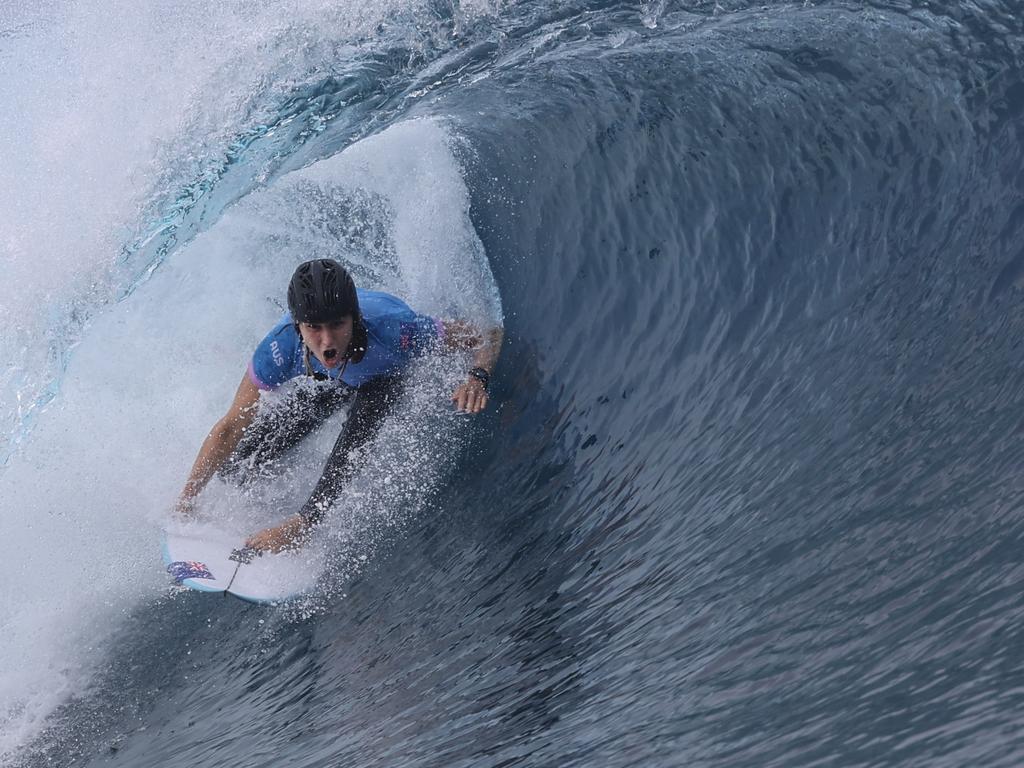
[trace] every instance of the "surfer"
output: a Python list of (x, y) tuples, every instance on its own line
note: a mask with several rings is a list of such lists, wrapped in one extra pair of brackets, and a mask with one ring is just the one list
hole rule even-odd
[[(250, 473), (262, 470), (318, 427), (344, 404), (352, 402), (349, 415), (310, 497), (300, 510), (281, 523), (250, 536), (245, 545), (251, 549), (274, 552), (300, 545), (361, 465), (360, 448), (376, 435), (385, 417), (398, 402), (403, 390), (403, 371), (413, 359), (435, 348), (473, 352), (472, 367), (451, 398), (459, 412), (478, 414), (487, 406), (489, 378), (497, 360), (503, 336), (501, 326), (482, 332), (464, 321), (440, 320), (416, 313), (401, 300), (384, 292), (357, 289), (349, 273), (334, 259), (316, 259), (297, 266), (288, 288), (288, 312), (258, 345), (227, 413), (215, 424), (202, 445), (175, 508), (179, 514), (190, 515), (196, 498), (214, 474), (243, 480)], [(281, 403), (260, 403), (260, 391), (274, 391), (290, 380), (303, 379)]]

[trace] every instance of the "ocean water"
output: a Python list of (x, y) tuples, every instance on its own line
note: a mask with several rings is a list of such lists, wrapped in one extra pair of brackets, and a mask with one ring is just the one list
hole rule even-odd
[[(224, 2), (103, 0), (0, 7), (0, 324), (0, 764), (14, 766), (1016, 766), (1024, 762), (1024, 480), (1024, 30), (1017, 7), (1005, 0), (761, 3), (736, 2)], [(292, 605), (267, 608), (170, 588), (160, 560), (160, 531), (205, 433), (227, 406), (254, 346), (280, 313), (289, 272), (311, 255), (344, 259), (362, 285), (394, 291), (423, 312), (505, 325), (506, 337), (488, 413), (469, 421), (445, 403), (467, 361), (433, 358), (418, 366), (406, 409), (385, 426), (372, 463), (339, 501), (323, 531), (335, 564), (316, 593)], [(210, 511), (243, 520), (301, 504), (339, 427), (335, 421), (301, 447), (287, 473), (249, 493), (214, 483), (203, 500)]]

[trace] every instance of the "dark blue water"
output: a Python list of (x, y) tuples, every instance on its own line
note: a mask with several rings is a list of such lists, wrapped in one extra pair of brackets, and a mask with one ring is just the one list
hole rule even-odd
[[(1023, 512), (1024, 161), (1024, 30), (1011, 3), (891, 3), (647, 6), (519, 4), (414, 57), (382, 34), (378, 55), (282, 106), (282, 116), (328, 115), (323, 131), (246, 137), (234, 164), (272, 157), (278, 173), (337, 152), (360, 137), (413, 116), (441, 117), (458, 138), (474, 220), (501, 292), (508, 338), (494, 382), (496, 407), (475, 426), (457, 469), (425, 514), (395, 536), (337, 597), (312, 611), (272, 610), (190, 594), (133, 609), (95, 687), (68, 702), (21, 758), (26, 765), (555, 766), (1014, 766), (1024, 762)], [(194, 207), (179, 204), (181, 226), (194, 227), (262, 181), (254, 175)]]

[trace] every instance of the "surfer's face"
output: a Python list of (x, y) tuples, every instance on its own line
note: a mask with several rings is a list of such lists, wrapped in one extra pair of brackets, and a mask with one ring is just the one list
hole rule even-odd
[(326, 367), (330, 369), (338, 367), (342, 363), (352, 338), (353, 319), (350, 315), (339, 320), (327, 323), (299, 323), (299, 330), (303, 340), (310, 352)]

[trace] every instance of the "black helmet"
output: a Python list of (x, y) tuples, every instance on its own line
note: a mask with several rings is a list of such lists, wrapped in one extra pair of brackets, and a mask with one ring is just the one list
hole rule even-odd
[(295, 322), (324, 323), (338, 320), (349, 315), (358, 316), (358, 300), (354, 283), (348, 272), (337, 262), (331, 259), (316, 259), (299, 264), (292, 277), (288, 289), (288, 307)]
[(366, 348), (367, 336), (360, 312), (355, 285), (348, 271), (336, 261), (331, 259), (316, 259), (300, 264), (296, 269), (289, 284), (287, 297), (289, 310), (295, 323), (326, 323), (339, 320), (347, 316), (353, 316), (353, 338), (346, 356), (359, 363)]

